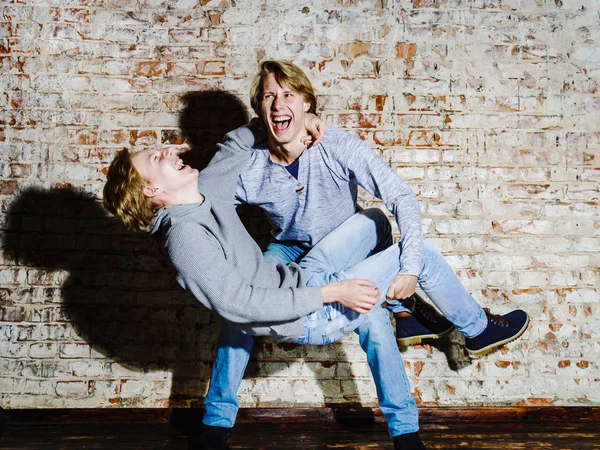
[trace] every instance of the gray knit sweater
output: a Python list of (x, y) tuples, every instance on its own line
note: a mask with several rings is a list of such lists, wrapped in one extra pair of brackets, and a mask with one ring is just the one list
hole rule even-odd
[(247, 334), (269, 336), (279, 340), (293, 341), (301, 332), (306, 315), (323, 307), (320, 288), (307, 288), (302, 270), (296, 264), (280, 265), (265, 262), (260, 249), (244, 228), (235, 211), (234, 198), (236, 183), (241, 171), (247, 165), (251, 152), (240, 146), (245, 142), (254, 142), (253, 128), (241, 128), (228, 134), (211, 164), (199, 174), (198, 186), (205, 199), (202, 203), (175, 205), (160, 209), (155, 216), (151, 232), (160, 233), (164, 248), (176, 271), (176, 279), (183, 288), (191, 292), (199, 302)]

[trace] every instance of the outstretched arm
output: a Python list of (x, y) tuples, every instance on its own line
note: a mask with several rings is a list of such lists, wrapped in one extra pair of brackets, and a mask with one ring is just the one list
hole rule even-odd
[[(215, 164), (222, 160), (248, 151), (267, 140), (267, 134), (262, 119), (258, 118), (254, 118), (248, 124), (238, 128), (228, 133), (224, 136), (223, 143), (218, 143), (218, 150), (210, 164)], [(326, 125), (324, 121), (316, 115), (308, 113), (305, 119), (305, 127), (308, 134), (302, 138), (305, 145), (316, 146), (322, 138), (326, 129)]]
[[(212, 198), (220, 198), (228, 201), (233, 200), (239, 175), (249, 162), (252, 148), (265, 142), (268, 137), (261, 118), (254, 118), (250, 123), (226, 134), (222, 143), (218, 144), (218, 150), (207, 167), (200, 174), (198, 180), (199, 191), (206, 194)], [(326, 128), (325, 123), (316, 115), (308, 114), (305, 122), (305, 126), (309, 135), (305, 137), (307, 143), (313, 146), (317, 144), (323, 136)], [(216, 176), (219, 180), (218, 191), (214, 189), (215, 185), (214, 180)]]
[(261, 130), (261, 123), (259, 119), (255, 119), (248, 124), (226, 134), (222, 143), (218, 144), (218, 150), (207, 167), (200, 172), (198, 179), (198, 190), (212, 199), (220, 199), (226, 201), (233, 201), (238, 177), (249, 161), (251, 154), (250, 150), (255, 146), (266, 140), (266, 133)]

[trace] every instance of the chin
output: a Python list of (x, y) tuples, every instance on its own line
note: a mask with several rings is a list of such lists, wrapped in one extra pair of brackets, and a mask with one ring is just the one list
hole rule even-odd
[(274, 132), (273, 131), (271, 135), (273, 140), (279, 144), (286, 144), (292, 142), (298, 133), (293, 130), (289, 129), (281, 133), (276, 133)]

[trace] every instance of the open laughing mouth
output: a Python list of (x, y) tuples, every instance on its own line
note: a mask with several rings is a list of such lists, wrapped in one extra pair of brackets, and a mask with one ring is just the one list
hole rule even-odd
[(184, 164), (182, 160), (178, 158), (175, 164), (175, 169), (179, 171), (188, 166)]
[(285, 131), (290, 127), (291, 123), (291, 117), (289, 116), (279, 116), (281, 117), (276, 117), (272, 118), (273, 128), (274, 126), (275, 131), (281, 132)]

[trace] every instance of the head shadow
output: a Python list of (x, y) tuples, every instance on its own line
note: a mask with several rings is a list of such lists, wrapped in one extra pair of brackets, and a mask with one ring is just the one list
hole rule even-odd
[[(191, 91), (182, 96), (183, 109), (180, 115), (179, 122), (180, 134), (173, 134), (169, 136), (163, 137), (163, 141), (174, 144), (188, 144), (189, 150), (179, 154), (184, 163), (199, 170), (204, 169), (218, 150), (217, 145), (222, 141), (225, 134), (248, 123), (251, 115), (240, 98), (225, 91), (217, 90), (213, 91)], [(258, 207), (247, 205), (241, 205), (238, 209), (238, 216), (252, 236), (263, 250), (268, 244), (270, 237), (269, 231), (270, 227), (262, 211)]]
[[(58, 323), (62, 330), (56, 339), (79, 349), (76, 358), (106, 360), (100, 375), (106, 382), (114, 384), (114, 397), (107, 399), (111, 404), (131, 407), (148, 405), (147, 398), (152, 398), (152, 392), (132, 392), (125, 385), (137, 373), (152, 373), (159, 397), (166, 384), (166, 376), (160, 376), (161, 372), (173, 372), (171, 389), (165, 393), (169, 400), (165, 406), (186, 404), (205, 389), (209, 375), (217, 328), (210, 314), (174, 284), (172, 275), (164, 271), (157, 256), (157, 245), (149, 236), (127, 232), (117, 220), (109, 217), (95, 198), (71, 188), (53, 189), (30, 188), (22, 192), (9, 207), (2, 245), (6, 254), (15, 265), (27, 269), (27, 286), (14, 286), (9, 296), (16, 304), (26, 297), (31, 303), (30, 314), (44, 322)], [(86, 373), (79, 374), (73, 370), (74, 379), (89, 377)], [(72, 359), (75, 364), (83, 359)]]
[(183, 108), (179, 120), (180, 135), (167, 137), (167, 141), (171, 143), (187, 143), (191, 149), (181, 155), (185, 163), (199, 170), (203, 170), (217, 151), (217, 144), (221, 142), (225, 134), (248, 123), (250, 117), (243, 102), (236, 96), (223, 91), (191, 91), (182, 96)]

